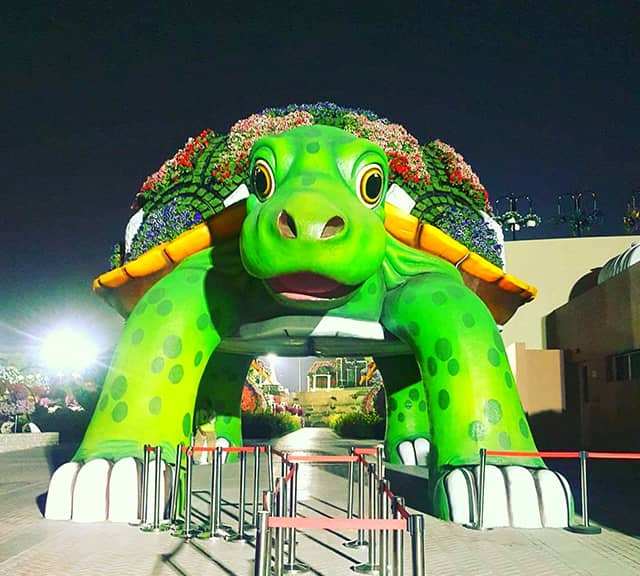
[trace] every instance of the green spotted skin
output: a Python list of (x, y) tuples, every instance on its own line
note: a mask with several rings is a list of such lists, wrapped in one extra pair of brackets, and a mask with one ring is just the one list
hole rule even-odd
[[(426, 435), (437, 449), (431, 465), (437, 470), (477, 463), (480, 448), (499, 450), (530, 451), (536, 450), (502, 342), (494, 321), (484, 304), (462, 282), (441, 274), (427, 274), (414, 278), (388, 294), (383, 313), (383, 322), (387, 328), (414, 349), (424, 385), (424, 395), (413, 385), (392, 396), (389, 403), (388, 438), (401, 436), (394, 430), (405, 427), (408, 417), (423, 420), (421, 413), (428, 405), (430, 434)], [(533, 459), (519, 464), (541, 465), (540, 461)], [(397, 451), (389, 447), (392, 454)]]
[(116, 459), (128, 456), (142, 457), (144, 443), (162, 446), (166, 455), (174, 454), (177, 443), (188, 444), (192, 431), (194, 406), (199, 383), (213, 349), (221, 341), (218, 331), (213, 325), (204, 292), (206, 275), (211, 266), (209, 255), (203, 252), (187, 260), (155, 285), (137, 304), (126, 323), (124, 331), (117, 348), (91, 423), (75, 456), (76, 461), (99, 456)]
[[(375, 358), (384, 378), (387, 397), (386, 455), (392, 463), (400, 463), (399, 444), (423, 437), (430, 442), (430, 488), (438, 515), (448, 515), (442, 488), (442, 476), (452, 468), (477, 464), (480, 449), (531, 451), (536, 450), (496, 324), (482, 301), (465, 286), (456, 268), (435, 256), (410, 248), (391, 237), (384, 228), (384, 196), (389, 185), (388, 160), (377, 145), (328, 126), (304, 126), (258, 140), (251, 151), (250, 173), (260, 177), (248, 183), (251, 190), (240, 237), (193, 255), (154, 285), (137, 304), (126, 323), (89, 428), (74, 459), (142, 457), (144, 443), (162, 446), (169, 460), (177, 444), (190, 442), (196, 410), (215, 418), (216, 435), (234, 446), (241, 445), (241, 392), (251, 357), (225, 354), (215, 348), (227, 337), (237, 336), (240, 325), (288, 315), (334, 316), (380, 322), (388, 334), (407, 343), (413, 355)], [(497, 463), (542, 467), (543, 461), (502, 458)], [(310, 280), (331, 288), (330, 297), (307, 291)], [(376, 176), (364, 187), (363, 173)], [(293, 282), (292, 287), (277, 290), (285, 282)], [(299, 291), (294, 283), (304, 278)]]

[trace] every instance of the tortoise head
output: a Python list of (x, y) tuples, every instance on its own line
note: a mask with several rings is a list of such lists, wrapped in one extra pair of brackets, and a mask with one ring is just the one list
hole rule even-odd
[(357, 138), (340, 129), (319, 125), (300, 127), (258, 140), (253, 146), (250, 161), (250, 196), (247, 201), (247, 215), (241, 231), (240, 250), (243, 263), (249, 274), (262, 280), (276, 299), (284, 304), (315, 310), (324, 310), (338, 306), (348, 301), (362, 284), (379, 270), (385, 255), (387, 235), (384, 226), (384, 201), (389, 179), (388, 163), (384, 151), (368, 140)]

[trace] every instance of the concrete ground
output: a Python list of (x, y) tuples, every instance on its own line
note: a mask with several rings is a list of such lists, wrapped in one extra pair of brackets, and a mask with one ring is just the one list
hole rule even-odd
[[(36, 449), (0, 454), (0, 575), (25, 575), (37, 574), (78, 576), (83, 575), (253, 575), (254, 544), (195, 539), (188, 543), (165, 533), (144, 533), (132, 526), (108, 523), (84, 524), (44, 520), (39, 511), (52, 469), (69, 455), (67, 450)], [(637, 576), (640, 572), (640, 539), (605, 527), (600, 535), (584, 536), (557, 529), (522, 530), (505, 529), (477, 532), (426, 516), (426, 549), (427, 575), (509, 576), (513, 575), (594, 576)], [(299, 516), (345, 516), (347, 488), (346, 465), (300, 464)], [(329, 576), (352, 573), (350, 567), (366, 560), (367, 550), (350, 550), (341, 544), (355, 536), (354, 532), (310, 531), (298, 534), (298, 558), (310, 566), (312, 574)], [(278, 449), (313, 454), (345, 454), (354, 442), (338, 439), (330, 430), (306, 428), (273, 443)], [(238, 466), (232, 464), (224, 466), (224, 492), (223, 523), (237, 524)], [(196, 525), (207, 507), (207, 495), (201, 491), (208, 485), (209, 466), (197, 466), (195, 470)], [(407, 538), (405, 574), (410, 575), (409, 542)], [(370, 442), (355, 443), (371, 446)]]

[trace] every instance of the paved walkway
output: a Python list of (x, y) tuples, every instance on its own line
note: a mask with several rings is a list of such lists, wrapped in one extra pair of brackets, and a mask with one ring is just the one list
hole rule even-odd
[[(17, 576), (37, 574), (74, 576), (87, 575), (175, 575), (204, 576), (253, 574), (254, 545), (209, 540), (187, 543), (166, 533), (146, 534), (131, 526), (110, 523), (78, 524), (43, 520), (36, 501), (48, 488), (51, 454), (40, 448), (0, 455), (0, 574)], [(637, 576), (640, 572), (640, 539), (606, 529), (598, 536), (581, 536), (562, 530), (545, 529), (533, 530), (499, 529), (483, 532), (476, 532), (426, 516), (427, 574), (435, 576), (509, 576), (513, 575), (594, 576)], [(323, 466), (302, 464), (300, 469), (299, 514), (306, 516), (342, 516), (346, 507), (346, 465)], [(311, 574), (328, 576), (353, 574), (349, 567), (366, 560), (366, 550), (350, 550), (340, 545), (355, 534), (321, 531), (300, 533), (297, 556), (312, 567)], [(274, 443), (278, 449), (328, 454), (345, 454), (354, 442), (337, 439), (329, 430), (304, 429)], [(237, 465), (225, 465), (223, 497), (229, 502), (238, 502)], [(209, 466), (197, 466), (194, 485), (200, 489), (208, 485)], [(224, 507), (223, 521), (234, 525), (238, 514), (233, 505)], [(199, 511), (207, 508), (205, 494), (197, 493), (194, 500)]]

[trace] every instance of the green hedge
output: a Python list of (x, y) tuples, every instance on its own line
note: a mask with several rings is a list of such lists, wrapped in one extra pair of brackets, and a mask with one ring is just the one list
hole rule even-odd
[(330, 427), (340, 436), (345, 438), (360, 439), (374, 438), (383, 440), (385, 431), (385, 420), (375, 413), (353, 412), (329, 418)]
[(261, 439), (275, 438), (299, 429), (301, 426), (299, 418), (293, 416), (287, 413), (282, 414), (260, 413), (242, 413), (242, 433), (244, 438)]

